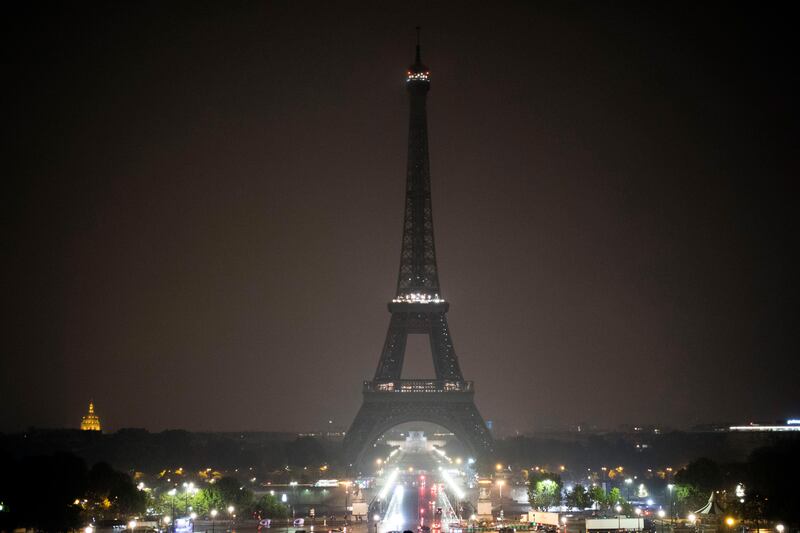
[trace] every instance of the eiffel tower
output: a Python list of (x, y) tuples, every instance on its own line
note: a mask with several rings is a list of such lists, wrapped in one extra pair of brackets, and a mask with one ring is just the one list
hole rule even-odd
[[(410, 101), (407, 176), (402, 246), (396, 296), (388, 305), (391, 317), (385, 342), (373, 381), (364, 381), (362, 405), (344, 439), (345, 456), (351, 464), (361, 464), (366, 451), (387, 430), (402, 423), (416, 421), (432, 422), (448, 429), (476, 456), (486, 456), (492, 453), (493, 440), (474, 402), (474, 383), (464, 380), (454, 348), (446, 317), (450, 305), (441, 295), (434, 243), (428, 146), (426, 99), (430, 86), (430, 72), (421, 61), (418, 33), (415, 63), (406, 70), (406, 86)], [(400, 379), (408, 334), (425, 334), (429, 337), (436, 379)]]

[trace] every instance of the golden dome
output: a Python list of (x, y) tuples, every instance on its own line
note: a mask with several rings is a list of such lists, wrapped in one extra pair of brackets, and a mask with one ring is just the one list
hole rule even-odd
[(99, 417), (95, 414), (93, 402), (90, 401), (88, 411), (88, 413), (84, 416), (82, 418), (80, 429), (84, 431), (101, 431), (101, 426)]

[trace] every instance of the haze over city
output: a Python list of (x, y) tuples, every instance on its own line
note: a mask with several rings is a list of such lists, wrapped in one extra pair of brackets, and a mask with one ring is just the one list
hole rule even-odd
[[(5, 199), (7, 339), (0, 367), (4, 399), (0, 430), (76, 427), (92, 398), (107, 428), (298, 431), (325, 428), (347, 429), (361, 405), (362, 381), (372, 378), (383, 344), (398, 272), (408, 134), (405, 70), (414, 56), (415, 26), (421, 25), (423, 58), (431, 72), (428, 114), (433, 213), (442, 296), (451, 304), (448, 321), (465, 379), (476, 381), (475, 405), (504, 434), (586, 424), (602, 427), (639, 423), (684, 427), (713, 422), (774, 421), (800, 415), (796, 326), (792, 322), (797, 264), (790, 253), (798, 231), (789, 179), (796, 177), (797, 92), (787, 13), (683, 4), (560, 3), (460, 4), (410, 2), (398, 6), (259, 3), (134, 4), (83, 9), (21, 5), (2, 23), (11, 93), (6, 124), (10, 162)], [(428, 377), (433, 370), (425, 343), (410, 342), (403, 377)]]

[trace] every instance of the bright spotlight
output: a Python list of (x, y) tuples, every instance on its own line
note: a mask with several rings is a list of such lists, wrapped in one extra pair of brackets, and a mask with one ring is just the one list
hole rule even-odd
[(448, 472), (443, 469), (439, 469), (441, 470), (441, 474), (447, 484), (457, 497), (460, 500), (464, 498), (465, 494), (463, 490), (459, 487), (449, 474)]
[(379, 494), (379, 497), (381, 500), (386, 499), (396, 480), (399, 473), (399, 468), (397, 468), (391, 472), (387, 478), (383, 488), (382, 489)]

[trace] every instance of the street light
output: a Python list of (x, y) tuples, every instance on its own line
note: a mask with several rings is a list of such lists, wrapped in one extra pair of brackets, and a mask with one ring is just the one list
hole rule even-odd
[[(176, 512), (175, 505), (175, 498), (177, 491), (175, 488), (173, 488), (166, 493), (172, 497), (170, 498), (172, 510), (172, 517), (174, 517)], [(175, 525), (174, 527), (174, 524), (172, 528), (174, 532)]]
[(503, 509), (502, 492), (502, 488), (505, 484), (505, 480), (501, 479), (497, 479), (499, 480), (496, 480), (496, 484), (499, 490), (499, 515), (502, 520), (503, 517)]
[(674, 484), (670, 483), (666, 485), (669, 492), (669, 501), (670, 517), (672, 523), (673, 521), (674, 515), (673, 500), (673, 496)]
[(215, 530), (215, 519), (218, 513), (219, 512), (215, 509), (211, 509), (210, 513), (212, 520), (212, 532), (216, 531)]
[(131, 520), (128, 524), (128, 528), (133, 531), (135, 528), (137, 524), (136, 520)]
[(195, 484), (191, 482), (187, 484), (184, 481), (183, 485), (185, 489), (185, 501), (186, 507), (185, 511), (188, 512), (190, 508), (189, 503), (189, 497), (190, 493), (193, 494), (196, 492), (194, 485)]
[(779, 524), (776, 525), (776, 529), (778, 532), (779, 533), (783, 533), (785, 528), (784, 525), (779, 523)]
[(726, 525), (729, 527), (734, 527), (732, 526), (736, 523), (735, 522), (734, 518), (729, 516), (725, 520)]

